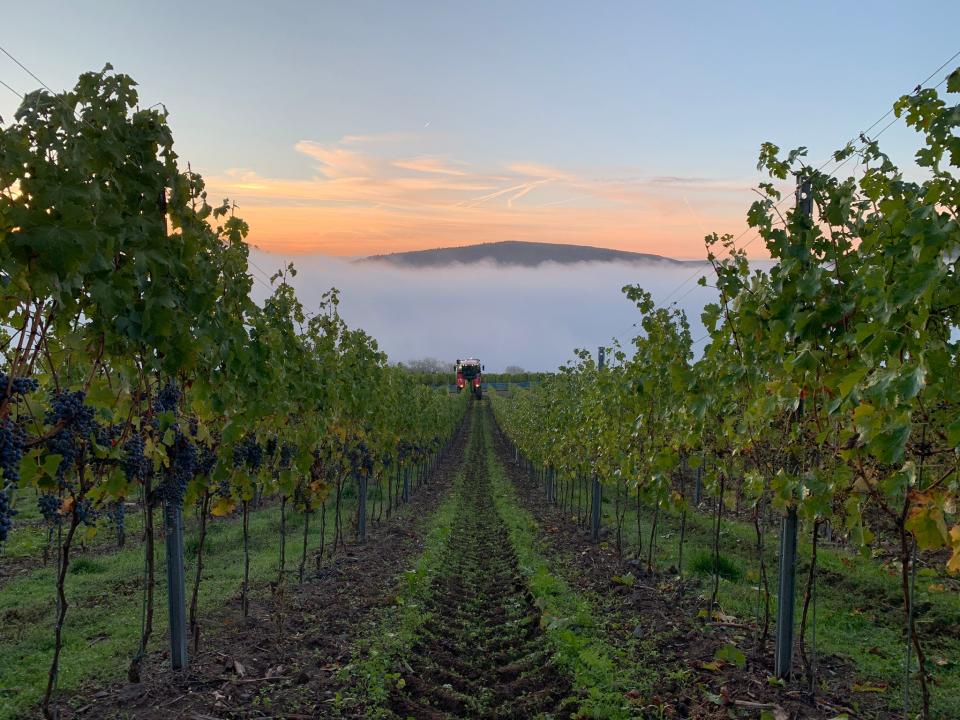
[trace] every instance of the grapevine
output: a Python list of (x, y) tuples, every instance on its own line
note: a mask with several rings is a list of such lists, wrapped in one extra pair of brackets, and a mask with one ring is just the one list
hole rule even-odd
[[(920, 135), (922, 146), (915, 159), (929, 174), (923, 182), (907, 181), (874, 139), (864, 138), (834, 154), (838, 164), (855, 154), (867, 169), (861, 178), (838, 179), (805, 163), (803, 148), (785, 154), (769, 142), (761, 147), (759, 165), (776, 183), (796, 178), (799, 197), (795, 209), (780, 212), (781, 190), (764, 182), (747, 218), (774, 261), (770, 270), (753, 270), (731, 236), (708, 235), (706, 250), (718, 296), (702, 313), (708, 344), (695, 359), (685, 315), (676, 307), (658, 308), (642, 287), (623, 288), (640, 312), (641, 333), (633, 341), (632, 354), (613, 346), (613, 363), (601, 371), (588, 354), (531, 390), (493, 400), (497, 418), (537, 476), (546, 479), (554, 468), (561, 472), (561, 499), (581, 520), (583, 476), (597, 476), (615, 499), (614, 518), (619, 548), (626, 496), (636, 499), (638, 529), (642, 512), (650, 514), (652, 530), (647, 541), (647, 571), (654, 571), (657, 517), (662, 508), (684, 515), (690, 507), (690, 473), (695, 468), (707, 494), (713, 497), (714, 582), (707, 613), (719, 603), (719, 540), (724, 512), (747, 503), (755, 516), (761, 583), (769, 622), (770, 592), (766, 584), (760, 518), (771, 509), (785, 516), (796, 512), (810, 536), (811, 556), (802, 600), (799, 643), (808, 689), (816, 689), (816, 669), (808, 651), (811, 602), (817, 575), (817, 544), (826, 527), (839, 532), (851, 548), (868, 554), (883, 534), (896, 543), (910, 654), (916, 655), (925, 718), (930, 714), (930, 687), (925, 651), (914, 621), (912, 579), (920, 554), (947, 550), (940, 563), (950, 574), (960, 572), (960, 480), (955, 459), (960, 450), (958, 307), (960, 242), (957, 132), (960, 114), (929, 88), (900, 99), (893, 108)], [(960, 93), (960, 69), (947, 80), (947, 93)]]
[[(123, 543), (127, 502), (136, 502), (143, 517), (142, 630), (127, 675), (136, 680), (152, 639), (156, 577), (155, 510), (162, 502), (195, 510), (202, 520), (190, 614), (195, 646), (201, 637), (196, 612), (207, 519), (242, 512), (245, 527), (254, 506), (278, 496), (285, 509), (289, 498), (307, 515), (319, 507), (326, 518), (328, 495), (349, 476), (351, 454), (362, 450), (363, 470), (381, 484), (385, 465), (377, 461), (403, 437), (413, 446), (449, 433), (464, 407), (434, 392), (425, 400), (419, 387), (405, 387), (372, 338), (339, 318), (337, 290), (328, 291), (318, 312), (308, 316), (287, 280), (296, 272), (289, 266), (275, 275), (273, 294), (261, 308), (250, 299), (253, 278), (248, 266), (247, 226), (228, 202), (210, 205), (202, 176), (179, 167), (165, 109), (140, 109), (136, 83), (109, 67), (82, 75), (71, 90), (56, 95), (44, 89), (26, 95), (11, 124), (0, 129), (0, 260), (4, 269), (3, 327), (7, 329), (0, 371), (0, 543), (13, 531), (13, 487), (33, 488), (57, 552), (54, 642), (42, 711), (54, 717), (69, 603), (71, 553), (78, 529), (108, 520)], [(305, 531), (301, 561), (301, 582), (312, 537)], [(328, 551), (321, 541), (316, 563), (321, 566)]]

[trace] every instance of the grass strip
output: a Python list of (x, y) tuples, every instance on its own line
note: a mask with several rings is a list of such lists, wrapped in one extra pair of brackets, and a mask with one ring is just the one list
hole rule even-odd
[[(899, 566), (895, 561), (889, 564), (823, 543), (818, 549), (817, 614), (817, 653), (834, 655), (851, 662), (863, 679), (858, 684), (880, 695), (895, 709), (902, 705), (905, 654), (902, 600), (899, 585)], [(960, 595), (934, 571), (925, 567), (918, 572), (915, 610), (929, 660), (928, 669), (934, 679), (931, 689), (932, 710), (937, 717), (960, 717)], [(755, 530), (749, 523), (725, 517), (720, 532), (721, 572), (719, 601), (725, 613), (750, 621), (756, 620), (759, 577)], [(712, 519), (707, 513), (691, 512), (687, 516), (683, 574), (703, 577), (705, 598), (712, 580)], [(679, 558), (679, 517), (664, 512), (660, 513), (655, 562), (660, 571), (676, 565)], [(767, 527), (764, 542), (764, 553), (771, 594), (771, 633), (775, 622), (777, 603), (778, 533)], [(810, 552), (808, 532), (803, 528), (798, 547), (796, 610), (798, 629)], [(628, 516), (624, 536), (624, 556), (631, 557), (636, 552), (635, 516)], [(644, 554), (645, 558), (650, 530), (649, 517), (643, 517)], [(603, 521), (612, 529), (615, 521), (610, 503)], [(914, 678), (910, 692), (914, 698), (919, 697), (919, 685)], [(807, 644), (812, 643), (812, 630), (808, 630)]]
[(618, 655), (603, 638), (591, 605), (570, 588), (562, 579), (551, 573), (547, 562), (536, 548), (538, 525), (530, 514), (521, 507), (515, 491), (491, 445), (487, 449), (490, 478), (496, 510), (506, 525), (522, 571), (542, 613), (541, 625), (556, 653), (554, 658), (573, 678), (575, 690), (581, 699), (579, 717), (600, 718), (615, 720), (635, 717), (637, 711), (627, 695), (633, 688), (631, 662), (625, 657)]
[[(110, 554), (79, 556), (71, 562), (66, 591), (70, 606), (66, 621), (59, 685), (62, 691), (76, 690), (95, 677), (101, 685), (121, 680), (139, 640), (142, 602), (143, 550), (139, 543)], [(45, 686), (53, 645), (55, 570), (53, 564), (6, 583), (0, 590), (0, 714), (0, 719), (34, 716)], [(200, 593), (201, 618), (238, 596), (243, 573), (242, 525), (238, 517), (211, 521), (204, 556), (204, 578)], [(266, 591), (266, 581), (276, 579), (279, 554), (280, 507), (271, 505), (252, 512), (250, 523), (251, 578), (254, 597)], [(155, 611), (151, 650), (167, 646), (165, 555), (161, 539), (157, 548)], [(298, 565), (303, 515), (287, 511), (288, 554), (294, 548), (294, 557), (288, 556), (288, 569)], [(194, 577), (196, 545), (194, 537), (186, 537), (188, 594)], [(316, 514), (311, 523), (310, 552), (319, 545), (319, 520)], [(333, 533), (332, 512), (328, 507), (327, 538), (328, 547)], [(349, 507), (344, 507), (344, 518), (349, 517)]]

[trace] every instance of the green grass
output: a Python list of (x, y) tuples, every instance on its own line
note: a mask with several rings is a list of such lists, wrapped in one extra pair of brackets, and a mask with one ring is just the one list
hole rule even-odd
[[(50, 558), (55, 556), (55, 537), (52, 544), (48, 525), (43, 522), (37, 505), (38, 493), (32, 488), (15, 490), (13, 497), (16, 514), (13, 519), (13, 528), (7, 540), (0, 548), (0, 565), (7, 559), (33, 558), (40, 564), (45, 548), (50, 548)], [(112, 522), (106, 513), (101, 513), (93, 527), (82, 527), (78, 530), (76, 546), (81, 551), (91, 550), (112, 552), (116, 549), (117, 535)], [(138, 506), (128, 502), (124, 521), (127, 544), (135, 545), (140, 542), (143, 524), (143, 516)], [(386, 500), (385, 486), (371, 483), (369, 489), (368, 512)], [(346, 482), (341, 496), (345, 507), (356, 508), (357, 491), (355, 483)], [(188, 534), (197, 529), (198, 521), (194, 513), (186, 512), (184, 518), (185, 530)], [(186, 541), (186, 549), (196, 548), (196, 542), (188, 537)]]
[[(903, 617), (899, 568), (887, 566), (874, 559), (864, 558), (843, 548), (821, 544), (818, 550), (817, 615), (817, 645), (819, 654), (832, 654), (850, 662), (866, 683), (888, 685), (882, 696), (892, 709), (902, 707), (904, 667)], [(932, 706), (934, 717), (960, 717), (960, 642), (955, 635), (960, 623), (960, 591), (944, 590), (944, 578), (931, 569), (918, 571), (915, 605), (918, 609), (917, 623), (927, 638), (923, 644), (930, 662)], [(721, 526), (720, 545), (722, 556), (740, 574), (721, 572), (719, 601), (725, 613), (747, 620), (756, 619), (759, 570), (753, 524), (726, 519)], [(698, 558), (706, 557), (706, 573), (712, 572), (712, 518), (703, 512), (688, 512), (683, 574), (698, 572)], [(658, 527), (655, 563), (662, 570), (677, 566), (679, 557), (679, 518), (661, 512)], [(764, 554), (772, 598), (772, 624), (776, 614), (778, 530), (766, 529)], [(798, 556), (796, 619), (798, 627), (811, 548), (807, 530), (801, 528)], [(631, 557), (636, 547), (636, 513), (632, 507), (624, 524), (624, 554)], [(603, 500), (603, 526), (615, 529), (614, 507), (609, 497)], [(644, 559), (648, 548), (651, 516), (646, 508), (641, 519)], [(913, 682), (910, 692), (914, 709), (919, 705), (919, 682)], [(953, 627), (953, 638), (937, 630)], [(705, 583), (701, 593), (708, 597), (711, 583)]]
[[(33, 489), (16, 489), (13, 496), (16, 513), (13, 519), (13, 528), (7, 541), (0, 550), (0, 564), (7, 559), (42, 558), (44, 550), (50, 543), (50, 557), (55, 556), (55, 537), (52, 545), (48, 527), (42, 520), (37, 503), (38, 493)], [(99, 517), (94, 528), (81, 528), (78, 532), (78, 546), (83, 548), (112, 549), (116, 547), (116, 533), (108, 517), (104, 516)], [(127, 542), (136, 543), (142, 530), (142, 515), (139, 510), (131, 505), (127, 509), (125, 520)], [(193, 518), (185, 518), (186, 522), (191, 523)]]
[(726, 556), (722, 555), (715, 557), (712, 552), (699, 552), (692, 559), (690, 563), (690, 569), (695, 573), (702, 576), (711, 576), (715, 574), (730, 582), (737, 582), (742, 578), (743, 574), (739, 566)]
[[(130, 658), (138, 643), (141, 621), (142, 550), (138, 545), (103, 556), (79, 556), (72, 560), (65, 591), (70, 605), (67, 613), (59, 685), (62, 690), (75, 690), (94, 678), (99, 685), (122, 679)], [(0, 718), (36, 716), (52, 654), (55, 587), (55, 570), (51, 565), (6, 583), (0, 590)], [(223, 607), (229, 599), (238, 596), (242, 575), (242, 528), (238, 518), (213, 520), (209, 526), (200, 599), (201, 615)], [(251, 573), (255, 590), (277, 574), (280, 510), (275, 505), (254, 511), (251, 517)], [(165, 647), (167, 642), (165, 556), (161, 540), (157, 548), (157, 589), (151, 650)], [(288, 512), (288, 568), (298, 564), (302, 522), (301, 515)], [(187, 536), (194, 550), (186, 559), (189, 594), (195, 570), (195, 539)], [(316, 516), (311, 524), (311, 551), (319, 545), (319, 523)], [(332, 511), (328, 509), (327, 533), (329, 542), (333, 532)], [(351, 512), (348, 505), (343, 511), (345, 522)]]

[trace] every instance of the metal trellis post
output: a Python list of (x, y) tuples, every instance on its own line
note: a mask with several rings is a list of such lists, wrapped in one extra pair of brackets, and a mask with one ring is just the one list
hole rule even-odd
[[(795, 581), (798, 522), (796, 506), (791, 506), (782, 520), (781, 526), (778, 593), (778, 607), (776, 628), (775, 675), (778, 679), (788, 680), (792, 672), (793, 654), (795, 635)], [(810, 179), (800, 177), (798, 181), (796, 195), (797, 211), (809, 217), (813, 216), (813, 202)], [(803, 411), (803, 400), (801, 396), (795, 415), (795, 420), (801, 416)]]
[[(601, 484), (599, 476), (595, 474), (593, 478), (592, 499), (592, 512), (591, 535), (593, 542), (599, 541), (601, 518), (602, 492)], [(598, 347), (598, 369), (602, 370), (605, 365), (605, 347)]]
[(164, 507), (166, 558), (171, 667), (175, 670), (182, 670), (188, 665), (185, 601), (185, 585), (183, 555), (183, 532), (182, 509), (179, 503), (165, 502)]
[(793, 650), (794, 644), (795, 584), (796, 549), (798, 529), (797, 509), (792, 506), (782, 520), (781, 529), (780, 556), (776, 634), (775, 674), (778, 679), (788, 679), (792, 671)]
[(367, 493), (367, 477), (365, 473), (360, 473), (358, 477), (359, 493), (358, 524), (358, 534), (361, 542), (365, 542), (366, 528), (366, 515)]

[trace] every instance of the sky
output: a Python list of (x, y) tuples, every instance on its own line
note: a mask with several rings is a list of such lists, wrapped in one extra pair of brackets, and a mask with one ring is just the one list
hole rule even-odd
[[(786, 148), (804, 145), (817, 165), (885, 112), (900, 93), (907, 92), (959, 49), (960, 2), (791, 3), (487, 2), (179, 2), (152, 4), (115, 0), (59, 2), (35, 0), (4, 7), (0, 44), (53, 89), (71, 87), (79, 73), (109, 63), (138, 80), (144, 107), (161, 101), (168, 109), (179, 155), (206, 178), (213, 197), (231, 197), (252, 226), (251, 243), (282, 256), (325, 254), (351, 256), (502, 240), (579, 243), (687, 258), (702, 258), (705, 233), (741, 233), (759, 175), (755, 157), (766, 139)], [(884, 146), (901, 162), (912, 156), (912, 134), (898, 124), (884, 134)], [(23, 92), (38, 84), (8, 58), (0, 54), (0, 79)], [(0, 117), (11, 118), (18, 99), (0, 86)]]
[[(755, 167), (761, 142), (807, 147), (809, 160), (818, 167), (960, 49), (960, 2), (686, 2), (682, 3), (602, 2), (332, 2), (168, 1), (160, 5), (116, 0), (7, 2), (0, 21), (0, 45), (54, 90), (72, 87), (80, 73), (110, 64), (139, 82), (141, 105), (165, 105), (181, 161), (205, 177), (212, 199), (231, 198), (249, 224), (256, 298), (270, 292), (267, 276), (293, 258), (300, 271), (293, 284), (308, 311), (329, 286), (341, 288), (345, 320), (372, 333), (394, 361), (479, 356), (491, 371), (517, 364), (532, 370), (550, 370), (570, 359), (574, 348), (631, 342), (638, 314), (619, 289), (635, 282), (687, 311), (696, 351), (706, 342), (698, 316), (714, 291), (697, 285), (698, 269), (612, 264), (507, 269), (483, 266), (417, 271), (348, 262), (350, 257), (483, 242), (519, 240), (584, 244), (690, 259), (704, 258), (704, 235), (731, 232), (759, 264), (764, 250), (744, 222), (757, 184), (767, 179)], [(883, 130), (881, 145), (909, 173), (917, 138), (901, 122)], [(0, 52), (0, 79), (22, 93), (39, 86), (15, 61)], [(11, 120), (19, 98), (0, 86), (0, 117)], [(960, 57), (931, 79), (933, 86), (960, 62)], [(853, 161), (841, 169), (843, 175), (863, 172)]]

